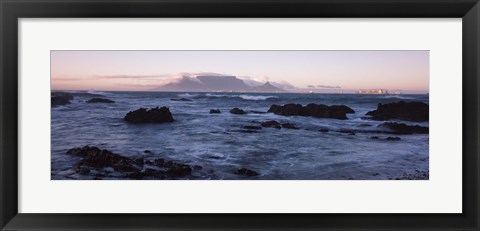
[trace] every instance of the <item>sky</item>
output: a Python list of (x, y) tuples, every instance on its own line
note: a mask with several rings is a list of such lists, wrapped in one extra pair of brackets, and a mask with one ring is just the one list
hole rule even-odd
[(182, 76), (191, 76), (216, 74), (225, 75), (232, 75), (242, 79), (249, 79), (264, 82), (288, 83), (302, 90), (310, 89), (319, 91), (352, 92), (357, 90), (376, 89), (397, 90), (403, 93), (429, 93), (429, 51), (51, 51), (51, 84), (53, 90), (100, 90), (123, 91), (150, 91), (175, 80)]

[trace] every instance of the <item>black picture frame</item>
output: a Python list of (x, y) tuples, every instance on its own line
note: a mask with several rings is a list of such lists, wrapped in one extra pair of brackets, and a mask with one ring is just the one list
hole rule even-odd
[[(184, 230), (190, 229), (203, 230), (398, 230), (479, 230), (479, 154), (478, 150), (479, 136), (479, 79), (480, 5), (477, 0), (259, 0), (145, 0), (141, 1), (129, 0), (110, 1), (72, 0), (0, 0), (1, 29), (0, 128), (0, 190), (0, 229), (5, 230)], [(463, 213), (459, 214), (30, 214), (18, 213), (18, 99), (18, 28), (17, 19), (22, 18), (59, 18), (70, 18), (171, 17), (214, 17), (218, 18), (237, 17), (243, 18), (250, 17), (321, 17), (418, 18), (462, 18), (463, 54), (462, 101), (463, 111), (463, 173), (463, 195), (462, 199)]]

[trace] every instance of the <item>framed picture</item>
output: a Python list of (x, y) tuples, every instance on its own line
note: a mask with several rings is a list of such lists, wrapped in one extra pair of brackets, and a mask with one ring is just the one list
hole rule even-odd
[(0, 226), (2, 230), (183, 230), (187, 229), (210, 230), (341, 230), (397, 229), (402, 230), (479, 230), (478, 162), (479, 38), (480, 6), (476, 0), (456, 1), (431, 0), (401, 1), (215, 1), (100, 1), (79, 0), (52, 1), (1, 1), (1, 146), (1, 207)]

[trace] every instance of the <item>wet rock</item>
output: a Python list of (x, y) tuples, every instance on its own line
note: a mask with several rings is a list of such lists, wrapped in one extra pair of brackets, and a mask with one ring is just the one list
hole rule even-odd
[(325, 132), (323, 133), (329, 132), (329, 129), (323, 128), (319, 129), (320, 132)]
[(286, 104), (282, 106), (278, 105), (272, 105), (268, 111), (278, 115), (289, 116), (309, 116), (319, 118), (330, 118), (344, 120), (348, 119), (346, 114), (351, 113), (356, 113), (352, 109), (346, 106), (342, 105), (334, 105), (330, 106), (319, 104), (315, 104), (311, 103), (303, 107), (301, 104)]
[(163, 107), (159, 108), (157, 107), (149, 110), (142, 108), (139, 109), (134, 111), (129, 111), (124, 118), (125, 121), (129, 123), (135, 123), (133, 124), (144, 123), (160, 123), (173, 122), (174, 120), (171, 113), (167, 107)]
[(258, 111), (252, 110), (251, 110), (247, 113), (256, 114), (266, 114), (267, 112)]
[(183, 101), (188, 102), (193, 101), (191, 99), (183, 98), (173, 98), (170, 100), (175, 101)]
[(246, 114), (246, 112), (241, 109), (237, 108), (234, 108), (230, 110), (230, 113), (240, 115)]
[(241, 127), (244, 129), (255, 130), (259, 130), (263, 128), (259, 126), (253, 126), (247, 125), (249, 126), (245, 126)]
[(74, 98), (73, 94), (72, 93), (62, 92), (52, 92), (51, 95), (51, 97), (60, 97), (64, 98), (68, 100), (73, 100)]
[(144, 153), (147, 154), (152, 154), (153, 152), (149, 150), (144, 150)]
[(89, 100), (88, 99), (87, 103), (116, 103), (113, 101), (108, 99), (102, 98), (93, 98)]
[(211, 109), (210, 112), (210, 114), (218, 114), (222, 112), (218, 109)]
[(370, 137), (370, 139), (378, 140), (380, 138), (377, 136), (374, 136)]
[(283, 122), (282, 127), (288, 129), (293, 129), (298, 130), (299, 128), (294, 125), (295, 124), (289, 123), (284, 123)]
[(266, 121), (261, 123), (262, 128), (263, 127), (267, 127), (280, 129), (281, 128), (281, 124), (279, 122), (272, 120), (268, 121)]
[(356, 134), (354, 130), (340, 130), (337, 132), (344, 133), (350, 135), (356, 135)]
[(400, 102), (384, 104), (379, 103), (376, 110), (370, 111), (365, 114), (372, 117), (366, 117), (366, 119), (379, 120), (390, 120), (395, 119), (409, 121), (420, 122), (429, 121), (429, 105), (422, 102), (408, 102), (400, 101)]
[(243, 168), (241, 168), (239, 169), (233, 173), (237, 175), (248, 176), (257, 176), (260, 174), (255, 171), (249, 169)]
[(172, 161), (166, 161), (163, 159), (158, 159), (154, 160), (154, 165), (167, 169), (165, 173), (170, 177), (181, 177), (189, 175), (192, 173), (192, 168), (188, 165), (184, 164), (176, 163)]
[(143, 166), (144, 164), (144, 158), (139, 158), (135, 159), (135, 164), (140, 165), (138, 166)]
[(363, 127), (370, 127), (373, 125), (369, 124), (361, 124), (358, 126)]
[(132, 172), (137, 171), (140, 169), (136, 162), (129, 158), (116, 154), (104, 149), (103, 150), (96, 147), (85, 146), (82, 148), (74, 148), (67, 151), (67, 154), (78, 156), (84, 158), (77, 163), (77, 168), (89, 167), (98, 169), (108, 167), (112, 167), (115, 171), (120, 172)]
[(70, 100), (73, 100), (73, 97), (104, 97), (104, 95), (91, 93), (85, 92), (70, 92), (56, 91), (51, 93), (51, 96), (62, 96), (71, 97)]
[(416, 133), (421, 134), (427, 134), (429, 133), (429, 129), (430, 128), (417, 125), (408, 125), (401, 123), (392, 122), (388, 122), (380, 125), (378, 126), (381, 127), (387, 128), (398, 134), (412, 134)]
[(64, 105), (69, 104), (71, 103), (68, 97), (58, 96), (55, 96), (51, 97), (51, 106), (55, 107), (56, 106)]
[(402, 139), (398, 137), (397, 137), (387, 137), (386, 140), (389, 141), (398, 141)]

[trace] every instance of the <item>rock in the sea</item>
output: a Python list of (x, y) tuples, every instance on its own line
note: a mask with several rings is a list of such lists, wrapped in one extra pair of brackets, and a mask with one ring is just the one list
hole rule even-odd
[(268, 112), (257, 111), (253, 110), (249, 110), (251, 111), (248, 111), (248, 113), (253, 114), (265, 114)]
[(373, 139), (378, 140), (380, 138), (377, 136), (371, 136), (370, 139)]
[(163, 107), (159, 108), (157, 107), (149, 110), (142, 108), (139, 109), (134, 111), (129, 111), (124, 118), (125, 121), (129, 123), (136, 123), (134, 124), (143, 123), (158, 123), (173, 122), (174, 120), (171, 113), (167, 107)]
[(69, 98), (71, 97), (58, 96), (54, 96), (52, 97), (51, 98), (51, 106), (55, 107), (56, 106), (64, 105), (69, 104), (71, 103)]
[(298, 130), (299, 128), (294, 125), (295, 124), (289, 123), (283, 123), (282, 126), (283, 128), (292, 129)]
[(330, 118), (344, 120), (348, 119), (346, 114), (351, 113), (355, 113), (353, 109), (343, 105), (334, 105), (330, 106), (319, 104), (315, 104), (311, 103), (303, 107), (301, 104), (286, 104), (282, 106), (278, 105), (272, 105), (268, 111), (278, 115), (289, 116), (308, 116), (320, 118)]
[(222, 112), (218, 109), (211, 109), (210, 112), (210, 114), (218, 114)]
[(93, 98), (89, 100), (88, 99), (87, 103), (115, 103), (115, 102), (109, 99), (101, 98)]
[(250, 176), (257, 176), (260, 174), (255, 171), (249, 169), (243, 168), (241, 168), (239, 169), (233, 173), (237, 175)]
[[(75, 169), (79, 174), (88, 175), (93, 170), (97, 171), (103, 168), (110, 167), (114, 169), (114, 171), (125, 174), (124, 177), (135, 179), (142, 179), (146, 178), (151, 179), (174, 179), (190, 175), (192, 172), (192, 168), (190, 165), (182, 164), (171, 161), (167, 161), (163, 159), (148, 160), (146, 161), (142, 158), (133, 159), (116, 154), (104, 149), (104, 150), (95, 147), (85, 146), (82, 148), (73, 148), (67, 151), (68, 154), (83, 158), (75, 165)], [(195, 166), (195, 169), (200, 170), (202, 166)], [(143, 171), (144, 165), (147, 165), (146, 170)], [(155, 166), (156, 170), (152, 168), (148, 166)], [(96, 177), (100, 177), (97, 173)]]
[(96, 147), (85, 146), (82, 148), (74, 148), (67, 151), (67, 154), (78, 156), (84, 158), (77, 163), (77, 169), (82, 169), (86, 167), (99, 168), (112, 167), (115, 171), (120, 172), (130, 172), (139, 171), (141, 168), (137, 162), (129, 158), (116, 154), (104, 149), (103, 150)]
[(189, 175), (193, 172), (191, 166), (184, 164), (176, 163), (172, 161), (166, 161), (163, 159), (157, 159), (153, 161), (154, 165), (162, 168), (166, 168), (166, 175), (170, 177), (181, 177)]
[(62, 97), (69, 100), (73, 100), (74, 98), (74, 97), (73, 93), (61, 92), (52, 92), (51, 95), (51, 97)]
[(384, 140), (391, 141), (398, 141), (402, 139), (398, 137), (397, 137), (388, 137)]
[(247, 125), (248, 126), (244, 126), (241, 128), (246, 129), (254, 130), (258, 130), (263, 129), (259, 126), (255, 126)]
[(378, 126), (387, 128), (393, 131), (394, 133), (399, 134), (412, 134), (416, 133), (421, 134), (427, 134), (429, 133), (429, 129), (430, 128), (417, 125), (408, 125), (401, 123), (392, 122), (388, 122), (380, 125)]
[(272, 120), (268, 121), (266, 121), (261, 123), (261, 126), (264, 127), (268, 127), (280, 129), (281, 128), (281, 124), (279, 122)]
[(246, 114), (246, 112), (239, 108), (234, 108), (230, 110), (230, 113), (240, 115)]
[(395, 119), (409, 121), (420, 122), (429, 121), (429, 105), (422, 102), (408, 102), (400, 101), (400, 102), (384, 104), (379, 103), (376, 110), (370, 111), (365, 114), (372, 117), (366, 117), (367, 119), (378, 120), (390, 120)]
[(329, 129), (325, 128), (322, 128), (318, 130), (321, 132), (325, 132), (323, 133), (329, 132)]

